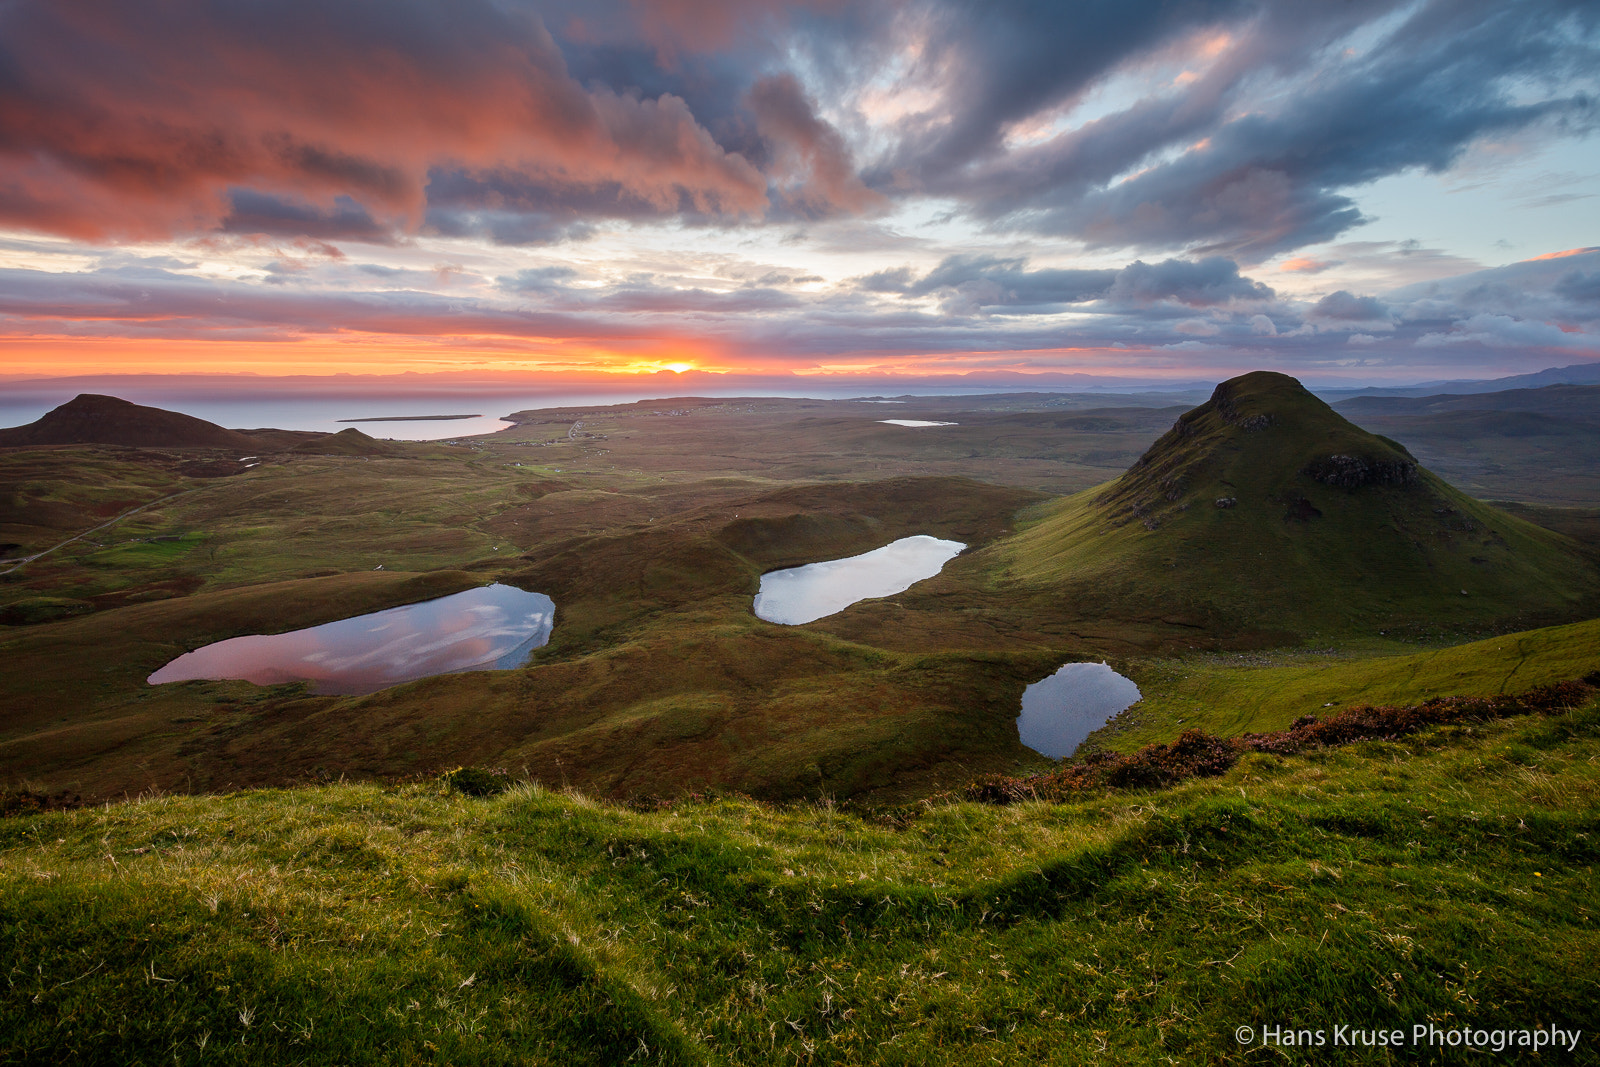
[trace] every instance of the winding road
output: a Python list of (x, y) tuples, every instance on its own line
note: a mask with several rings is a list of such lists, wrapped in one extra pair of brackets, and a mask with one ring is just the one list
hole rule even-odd
[(36, 560), (52, 553), (91, 534), (112, 526), (126, 518), (161, 503), (194, 493), (205, 487), (201, 486), (159, 498), (120, 514), (110, 520), (36, 554), (23, 558), (7, 569), (0, 572), (0, 577), (7, 575)]

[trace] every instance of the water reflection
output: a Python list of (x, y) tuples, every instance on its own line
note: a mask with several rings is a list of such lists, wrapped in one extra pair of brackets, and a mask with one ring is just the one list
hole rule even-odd
[(548, 596), (496, 584), (435, 599), (281, 634), (245, 636), (217, 642), (180, 656), (148, 677), (150, 684), (199, 679), (240, 679), (263, 685), (297, 681), (311, 681), (315, 692), (326, 694), (367, 694), (406, 681), (438, 674), (475, 670), (510, 669), (523, 665), (533, 649), (547, 643), (553, 626), (554, 604)]
[(1019, 735), (1023, 744), (1051, 758), (1062, 758), (1070, 755), (1089, 734), (1104, 725), (1109, 719), (1141, 698), (1137, 685), (1103, 663), (1069, 663), (1044, 680), (1028, 686), (1023, 693), (1021, 714), (1017, 721)]
[(763, 574), (753, 608), (755, 614), (766, 621), (797, 626), (835, 613), (861, 600), (891, 596), (924, 579), (937, 575), (944, 565), (966, 547), (963, 543), (915, 534), (861, 555)]

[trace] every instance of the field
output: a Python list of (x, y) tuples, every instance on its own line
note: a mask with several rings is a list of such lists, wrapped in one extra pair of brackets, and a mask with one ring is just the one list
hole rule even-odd
[[(1585, 1062), (1597, 1027), (1595, 865), (1600, 839), (1600, 705), (1562, 715), (1442, 728), (1409, 738), (1289, 757), (1250, 756), (1225, 775), (1160, 792), (1104, 792), (1068, 804), (995, 807), (939, 802), (873, 820), (814, 803), (779, 808), (739, 799), (702, 799), (648, 812), (600, 804), (575, 793), (521, 786), (489, 800), (465, 796), (442, 781), (166, 797), (0, 821), (0, 952), (9, 963), (0, 1009), (8, 1062), (673, 1063), (1204, 1063), (1290, 1057), (1297, 1051), (1260, 1047), (1261, 1028), (1381, 1028), (1580, 1029)], [(1460, 1049), (1313, 1049), (1353, 1063), (1459, 1059)]]

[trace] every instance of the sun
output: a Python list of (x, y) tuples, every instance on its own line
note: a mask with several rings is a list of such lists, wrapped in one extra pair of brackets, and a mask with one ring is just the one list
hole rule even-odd
[(678, 374), (694, 369), (694, 364), (683, 362), (675, 362), (663, 364), (664, 368)]

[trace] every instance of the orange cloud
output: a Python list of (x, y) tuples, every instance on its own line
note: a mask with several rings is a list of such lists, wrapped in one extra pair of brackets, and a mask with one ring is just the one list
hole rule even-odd
[(541, 190), (550, 203), (577, 197), (603, 215), (607, 195), (617, 210), (672, 214), (684, 209), (731, 218), (758, 216), (767, 208), (766, 178), (740, 155), (724, 152), (675, 95), (644, 98), (579, 85), (568, 73), (560, 51), (539, 20), (482, 3), (463, 3), (459, 8), (383, 7), (380, 17), (362, 18), (362, 5), (285, 4), (216, 8), (180, 3), (144, 7), (107, 0), (64, 0), (22, 7), (7, 19), (8, 67), (0, 97), (0, 224), (91, 239), (154, 238), (222, 226), (240, 188), (269, 194), (330, 212), (346, 197), (385, 226), (404, 231), (422, 226), (429, 184), (441, 169), (482, 175)]
[(1338, 265), (1336, 262), (1321, 261), (1306, 257), (1294, 257), (1283, 261), (1278, 268), (1286, 272), (1307, 273), (1318, 273)]
[(1593, 252), (1600, 251), (1600, 247), (1589, 246), (1548, 253), (1532, 257), (1524, 262), (1532, 262), (1565, 258)]

